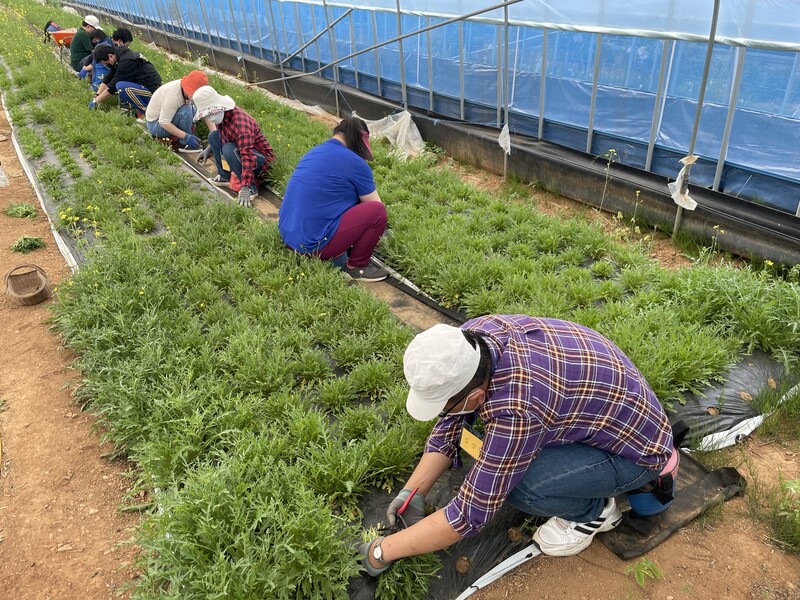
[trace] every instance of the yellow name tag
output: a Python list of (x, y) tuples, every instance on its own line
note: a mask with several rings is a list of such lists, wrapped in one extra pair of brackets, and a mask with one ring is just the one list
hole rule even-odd
[(460, 445), (462, 449), (475, 459), (477, 460), (483, 443), (482, 439), (474, 432), (465, 426), (462, 430)]

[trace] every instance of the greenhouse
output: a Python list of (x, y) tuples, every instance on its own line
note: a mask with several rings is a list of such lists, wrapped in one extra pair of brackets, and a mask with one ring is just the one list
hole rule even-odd
[[(529, 598), (792, 598), (800, 568), (800, 169), (800, 28), (795, 1), (500, 1), (182, 0), (0, 0), (0, 261), (6, 273), (0, 340), (8, 350), (0, 385), (0, 587), (11, 596), (155, 599), (523, 600)], [(331, 143), (347, 157), (347, 169), (318, 161), (316, 169), (359, 177), (354, 208), (368, 207), (374, 244), (362, 264), (355, 243), (328, 256), (293, 245), (282, 220), (301, 180), (319, 198), (324, 183), (305, 162)], [(84, 67), (130, 59), (161, 78), (147, 107), (92, 87), (72, 64), (70, 45), (82, 27), (114, 37), (84, 57)], [(577, 481), (560, 457), (543, 476), (541, 456), (578, 448), (624, 472), (625, 481)], [(538, 483), (565, 479), (594, 516), (532, 510), (540, 501)], [(193, 117), (161, 134), (162, 90), (172, 90), (172, 109)], [(485, 518), (454, 520), (448, 512), (464, 498), (482, 511)], [(525, 479), (479, 498), (511, 471)], [(432, 379), (436, 392), (428, 407), (413, 403)], [(252, 128), (248, 139), (231, 137), (234, 118)], [(439, 385), (437, 368), (457, 370), (457, 381)], [(249, 182), (242, 147), (254, 152)]]
[[(367, 6), (336, 2), (145, 2), (82, 3), (81, 7), (111, 15), (143, 28), (144, 36), (181, 55), (206, 56), (211, 66), (237, 73), (246, 81), (341, 114), (354, 110), (373, 119), (393, 110), (411, 110), (424, 138), (464, 161), (526, 180), (597, 206), (604, 164), (618, 166), (608, 210), (629, 213), (635, 209), (634, 192), (639, 189), (640, 216), (699, 238), (711, 239), (715, 225), (729, 232), (721, 247), (738, 254), (754, 255), (785, 264), (800, 260), (793, 247), (800, 234), (797, 222), (789, 217), (800, 212), (796, 159), (800, 146), (797, 25), (780, 17), (793, 9), (793, 2), (714, 2), (704, 6), (689, 2), (650, 3), (613, 2), (581, 3), (556, 9), (550, 3), (525, 0), (493, 4), (471, 3), (380, 2)], [(686, 156), (696, 157), (678, 184), (682, 200), (664, 188), (680, 174)], [(495, 144), (501, 131), (509, 133), (517, 152), (507, 154)], [(701, 199), (694, 213), (683, 209)]]
[(678, 160), (692, 151), (701, 157), (691, 172), (695, 184), (769, 205), (794, 215), (800, 210), (798, 156), (800, 152), (800, 23), (784, 17), (798, 8), (794, 2), (634, 2), (626, 1), (576, 2), (556, 8), (553, 3), (528, 0), (495, 4), (471, 1), (435, 2), (404, 0), (365, 3), (223, 0), (208, 3), (121, 1), (82, 4), (85, 8), (103, 10), (141, 26), (179, 36), (171, 43), (180, 49), (180, 36), (270, 61), (283, 68), (321, 74), (331, 80), (446, 119), (499, 128), (507, 124), (511, 132), (532, 136), (597, 156), (615, 149), (621, 163), (670, 177), (676, 176)]

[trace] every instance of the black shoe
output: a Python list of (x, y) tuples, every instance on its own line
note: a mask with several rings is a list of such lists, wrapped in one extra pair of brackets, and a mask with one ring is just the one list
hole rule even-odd
[(352, 267), (344, 266), (342, 270), (349, 278), (356, 280), (362, 280), (368, 282), (378, 282), (384, 280), (388, 277), (388, 272), (381, 268), (370, 264), (362, 267)]

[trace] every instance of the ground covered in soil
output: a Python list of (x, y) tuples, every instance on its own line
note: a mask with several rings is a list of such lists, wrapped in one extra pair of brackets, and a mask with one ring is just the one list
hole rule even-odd
[[(132, 566), (137, 550), (133, 543), (139, 515), (119, 511), (133, 480), (131, 465), (103, 457), (112, 449), (103, 444), (93, 417), (81, 411), (72, 394), (81, 376), (70, 368), (73, 359), (48, 326), (49, 302), (31, 307), (18, 306), (5, 294), (0, 301), (0, 342), (4, 357), (0, 381), (0, 586), (4, 598), (114, 598), (127, 596), (126, 586), (137, 576)], [(735, 498), (672, 536), (647, 556), (663, 573), (659, 579), (648, 579), (642, 589), (624, 571), (636, 561), (623, 562), (598, 542), (578, 556), (569, 558), (538, 557), (472, 597), (480, 600), (573, 598), (580, 599), (643, 598), (708, 600), (722, 598), (800, 599), (800, 559), (779, 549), (763, 526), (751, 519), (746, 498)], [(70, 273), (51, 236), (47, 220), (41, 212), (36, 220), (12, 218), (0, 213), (0, 267), (4, 274), (21, 262), (31, 262), (43, 267), (55, 287)], [(800, 443), (783, 444), (758, 437), (726, 452), (725, 464), (737, 467), (746, 478), (773, 485), (780, 478), (800, 478)], [(10, 179), (10, 186), (0, 189), (0, 212), (12, 202), (28, 202), (38, 206), (37, 199), (15, 156), (5, 116), (0, 115), (0, 160)], [(689, 263), (666, 239), (654, 239), (653, 255), (671, 267)], [(25, 256), (11, 251), (10, 246), (23, 235), (42, 237), (48, 246)], [(569, 202), (542, 196), (545, 211), (585, 210)], [(465, 169), (465, 177), (490, 187), (498, 182)]]
[[(74, 358), (62, 348), (58, 337), (51, 332), (48, 323), (50, 301), (33, 306), (19, 306), (5, 293), (0, 300), (0, 346), (4, 358), (0, 375), (0, 587), (4, 599), (90, 598), (116, 598), (133, 575), (129, 566), (137, 549), (131, 543), (139, 516), (117, 511), (130, 484), (129, 465), (102, 457), (112, 449), (101, 443), (92, 415), (82, 412), (71, 395), (80, 376), (69, 368)], [(35, 220), (0, 215), (0, 269), (4, 275), (20, 263), (33, 263), (43, 268), (54, 287), (70, 272), (56, 246), (42, 211)], [(0, 188), (0, 212), (13, 202), (40, 204), (15, 155), (5, 114), (0, 113), (0, 161), (10, 180), (9, 187)], [(48, 246), (25, 255), (10, 251), (13, 244), (23, 235), (41, 237)]]

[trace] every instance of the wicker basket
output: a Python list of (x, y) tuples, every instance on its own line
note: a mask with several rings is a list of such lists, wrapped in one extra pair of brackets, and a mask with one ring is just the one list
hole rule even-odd
[(51, 292), (48, 279), (44, 270), (39, 266), (32, 264), (20, 264), (9, 271), (5, 277), (6, 291), (7, 295), (20, 305), (31, 306), (42, 302), (50, 297)]

